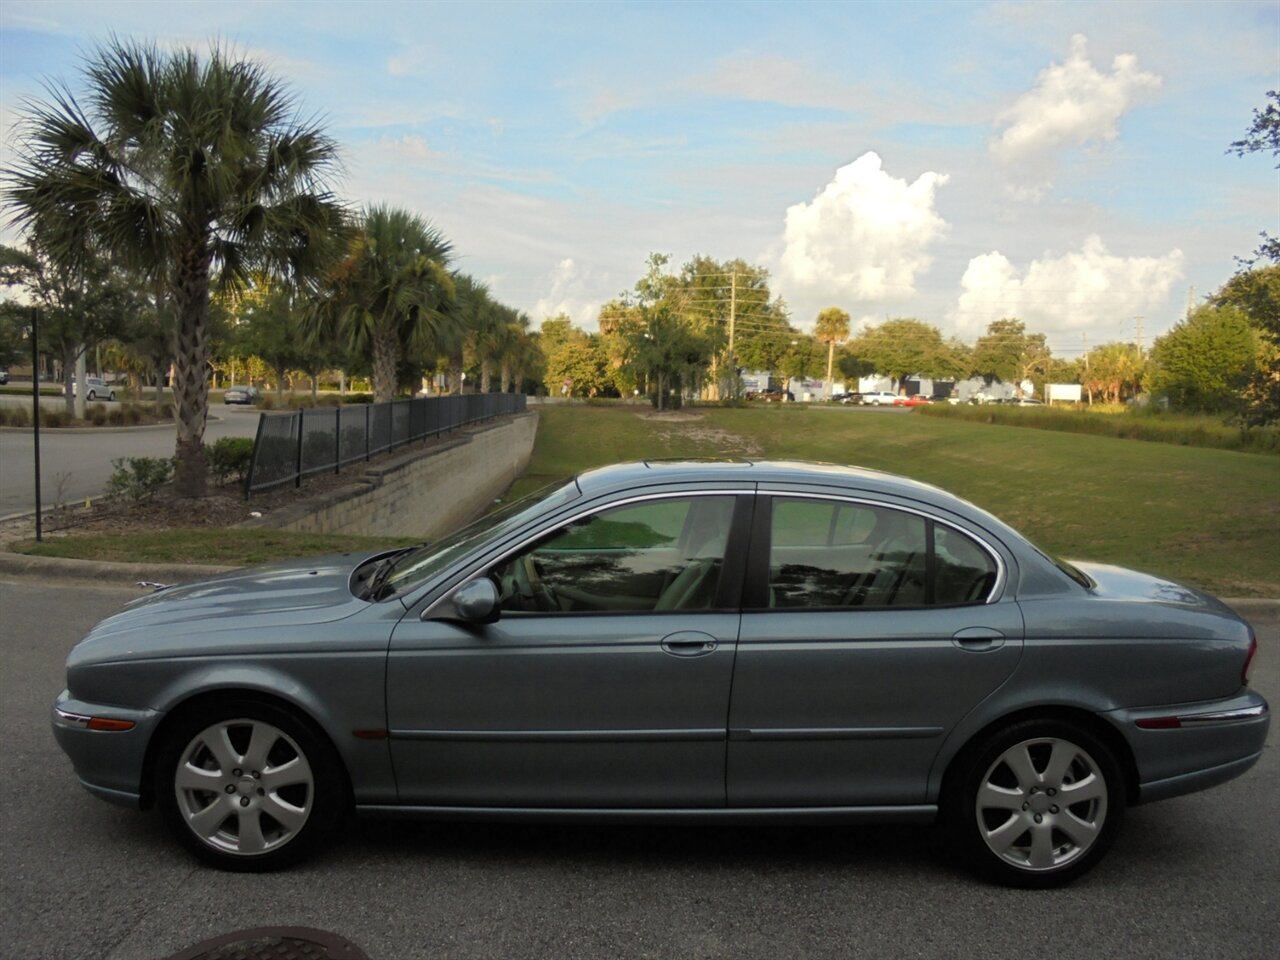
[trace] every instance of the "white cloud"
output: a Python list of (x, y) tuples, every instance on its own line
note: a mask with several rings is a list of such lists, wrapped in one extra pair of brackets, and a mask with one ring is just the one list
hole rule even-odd
[(592, 286), (590, 272), (582, 270), (572, 258), (565, 258), (558, 263), (548, 277), (550, 291), (536, 302), (532, 312), (533, 321), (540, 324), (543, 320), (564, 313), (571, 317), (576, 325), (588, 329), (596, 329), (601, 304), (598, 299), (591, 299), (586, 291)]
[(1163, 306), (1174, 284), (1183, 277), (1184, 255), (1178, 248), (1160, 257), (1122, 257), (1111, 255), (1097, 235), (1086, 237), (1079, 251), (1033, 261), (1022, 271), (996, 250), (971, 259), (961, 281), (962, 293), (950, 318), (961, 336), (979, 336), (991, 321), (1012, 316), (1024, 320), (1029, 327), (1052, 335), (1098, 328), (1100, 339), (1118, 339), (1134, 316)]
[(836, 171), (835, 178), (810, 202), (788, 207), (779, 273), (782, 285), (821, 289), (826, 296), (844, 294), (862, 300), (898, 300), (914, 295), (916, 274), (926, 271), (932, 261), (925, 248), (944, 235), (950, 226), (934, 210), (935, 190), (947, 182), (947, 175), (930, 172), (922, 173), (912, 184), (884, 173), (880, 157), (872, 151)]
[(421, 163), (429, 162), (439, 158), (440, 154), (429, 147), (425, 139), (420, 136), (412, 134), (408, 134), (401, 137), (394, 137), (385, 135), (378, 140), (378, 147), (389, 152), (396, 158)]
[(1008, 125), (990, 144), (991, 153), (1001, 161), (1012, 162), (1038, 157), (1064, 147), (1080, 146), (1093, 141), (1110, 141), (1116, 139), (1118, 118), (1143, 94), (1158, 89), (1162, 82), (1160, 76), (1139, 69), (1134, 54), (1121, 54), (1114, 58), (1110, 75), (1099, 72), (1087, 58), (1087, 37), (1076, 33), (1071, 40), (1071, 51), (1065, 62), (1052, 64), (1040, 73), (1033, 88), (1022, 96), (999, 119)]

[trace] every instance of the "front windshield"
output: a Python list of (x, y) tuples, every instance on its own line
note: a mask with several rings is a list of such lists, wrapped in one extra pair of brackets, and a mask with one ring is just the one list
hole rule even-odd
[(445, 538), (412, 549), (394, 559), (395, 568), (387, 577), (379, 598), (393, 596), (412, 584), (423, 581), (440, 572), (483, 541), (497, 539), (543, 513), (554, 509), (581, 496), (575, 479), (565, 483), (554, 483), (489, 513)]

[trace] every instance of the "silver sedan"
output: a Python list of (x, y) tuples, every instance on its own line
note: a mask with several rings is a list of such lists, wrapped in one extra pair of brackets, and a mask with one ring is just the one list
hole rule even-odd
[(1204, 789), (1245, 773), (1262, 754), (1269, 707), (1246, 682), (1256, 643), (1251, 628), (1217, 600), (1182, 585), (1115, 567), (1053, 560), (993, 516), (933, 487), (872, 471), (818, 464), (742, 462), (633, 463), (592, 471), (488, 516), (443, 541), (406, 550), (278, 564), (155, 592), (101, 623), (72, 651), (52, 726), (85, 788), (114, 803), (159, 808), (179, 840), (208, 864), (242, 871), (281, 867), (313, 851), (347, 812), (454, 818), (696, 822), (944, 822), (956, 854), (987, 878), (1022, 886), (1058, 886), (1088, 871), (1112, 844), (1127, 806)]

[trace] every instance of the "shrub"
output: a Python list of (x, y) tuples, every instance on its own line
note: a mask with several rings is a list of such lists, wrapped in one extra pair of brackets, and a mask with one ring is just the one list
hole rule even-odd
[(107, 422), (114, 426), (123, 426), (125, 423), (126, 414), (123, 406), (118, 406), (111, 409), (107, 415)]
[(340, 399), (343, 404), (369, 404), (373, 402), (373, 396), (369, 393), (349, 393)]
[(87, 412), (87, 419), (95, 426), (102, 426), (106, 424), (108, 417), (106, 408), (101, 404), (95, 404)]
[(273, 410), (277, 406), (275, 397), (273, 395), (265, 393), (261, 395), (259, 402), (261, 409), (266, 410)]
[(173, 468), (173, 460), (166, 458), (137, 457), (112, 459), (113, 472), (108, 481), (107, 490), (109, 496), (123, 498), (138, 502), (148, 500), (166, 483), (171, 479)]
[(128, 424), (133, 425), (139, 424), (142, 420), (144, 416), (143, 408), (138, 405), (132, 404), (128, 404), (123, 413), (124, 417)]
[(239, 482), (243, 482), (248, 474), (253, 453), (254, 439), (245, 437), (225, 437), (206, 447), (206, 459), (211, 473), (219, 485), (225, 484), (233, 474)]
[(70, 415), (64, 410), (49, 410), (42, 407), (40, 411), (40, 422), (42, 426), (53, 428), (58, 428), (65, 427), (70, 423), (71, 419)]

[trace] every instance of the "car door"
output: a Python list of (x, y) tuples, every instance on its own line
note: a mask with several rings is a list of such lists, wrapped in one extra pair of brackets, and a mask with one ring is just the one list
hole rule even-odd
[(740, 616), (738, 606), (752, 498), (727, 491), (638, 496), (584, 513), (487, 562), (477, 573), (498, 585), (502, 608), (497, 623), (482, 625), (454, 622), (439, 614), (448, 604), (405, 618), (393, 633), (388, 664), (387, 701), (392, 753), (402, 804), (503, 807), (723, 807), (728, 701)]
[(730, 806), (923, 804), (930, 767), (948, 730), (1010, 675), (1022, 651), (1023, 623), (1017, 604), (998, 597), (1006, 575), (1003, 554), (971, 532), (901, 506), (833, 497), (762, 495), (757, 508), (729, 722), (728, 799)]

